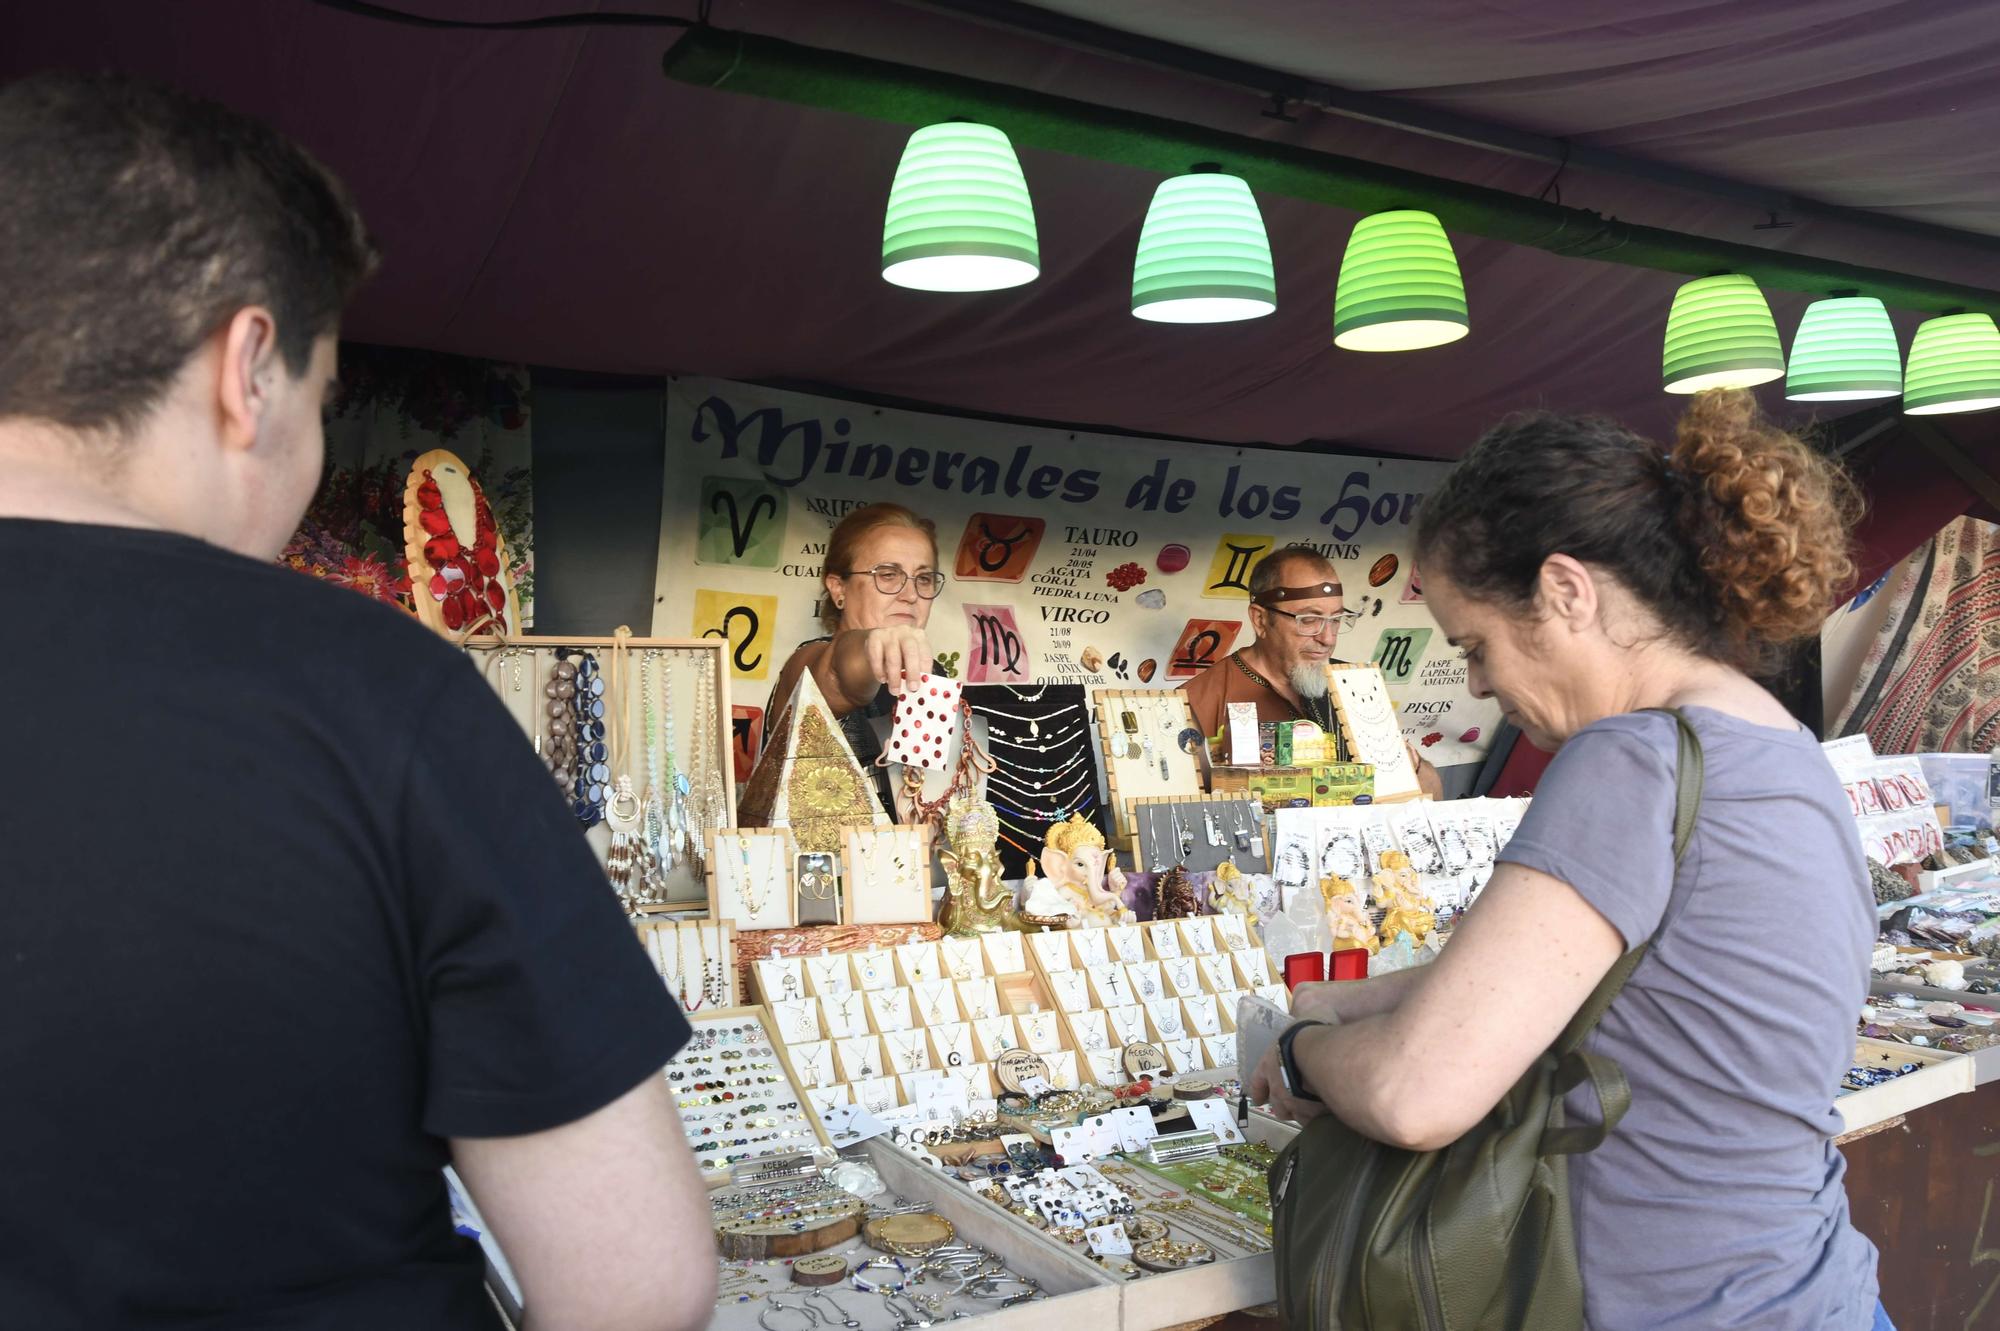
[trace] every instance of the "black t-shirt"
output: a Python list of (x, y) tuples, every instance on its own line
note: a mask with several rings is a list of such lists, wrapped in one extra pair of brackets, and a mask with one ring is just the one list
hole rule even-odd
[(450, 1136), (515, 1136), (586, 1116), (658, 1072), (688, 1036), (687, 1022), (653, 972), (561, 798), (514, 722), (465, 658), (408, 618), (355, 594), (179, 536), (92, 526), (0, 519), (0, 692), (12, 702), (0, 770), (0, 1328), (491, 1329), (478, 1244), (453, 1232), (441, 1176)]

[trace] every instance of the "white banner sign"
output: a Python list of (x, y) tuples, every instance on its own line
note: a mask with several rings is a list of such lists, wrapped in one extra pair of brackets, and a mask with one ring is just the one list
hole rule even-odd
[(1233, 448), (1036, 428), (884, 408), (715, 380), (677, 378), (668, 389), (664, 494), (653, 634), (728, 638), (739, 704), (760, 708), (778, 669), (798, 644), (817, 635), (821, 564), (829, 531), (848, 511), (873, 501), (895, 500), (935, 521), (947, 585), (928, 626), (931, 642), (951, 671), (968, 684), (1058, 679), (1102, 688), (1175, 687), (1248, 642), (1248, 576), (1272, 548), (1309, 542), (1340, 568), (1348, 615), (1335, 655), (1383, 665), (1407, 736), (1440, 766), (1482, 758), (1499, 712), (1466, 693), (1464, 666), (1430, 619), (1410, 560), (1416, 509), (1446, 464)]

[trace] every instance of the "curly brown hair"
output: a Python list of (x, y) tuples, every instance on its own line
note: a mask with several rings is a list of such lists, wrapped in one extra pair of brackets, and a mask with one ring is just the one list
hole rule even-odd
[(1510, 417), (1484, 435), (1420, 509), (1416, 556), (1473, 596), (1525, 608), (1532, 603), (1545, 559), (1560, 552), (1610, 573), (1650, 609), (1667, 634), (1697, 653), (1758, 675), (1772, 669), (1793, 641), (1813, 634), (1852, 585), (1851, 530), (1863, 507), (1857, 490), (1838, 464), (1764, 418), (1748, 392), (1717, 390), (1692, 398), (1669, 451), (1607, 419), (1539, 413)]

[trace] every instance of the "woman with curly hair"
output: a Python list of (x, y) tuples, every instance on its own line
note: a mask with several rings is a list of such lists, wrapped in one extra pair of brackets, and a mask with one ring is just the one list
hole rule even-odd
[[(1302, 992), (1297, 1015), (1330, 1023), (1299, 1028), (1290, 1045), (1294, 1094), (1284, 1094), (1273, 1057), (1252, 1080), (1294, 1118), (1330, 1112), (1370, 1138), (1416, 1151), (1443, 1148), (1480, 1121), (1558, 1035), (1627, 950), (1651, 944), (1584, 1047), (1617, 1062), (1630, 1084), (1630, 1109), (1596, 1151), (1570, 1157), (1568, 1184), (1589, 1326), (1858, 1331), (1888, 1324), (1877, 1300), (1874, 1248), (1849, 1224), (1833, 1094), (1851, 1060), (1854, 1016), (1864, 999), (1875, 922), (1867, 874), (1845, 797), (1816, 740), (1753, 678), (1819, 625), (1853, 579), (1848, 540), (1859, 502), (1835, 465), (1761, 418), (1748, 394), (1711, 392), (1692, 401), (1668, 450), (1607, 421), (1536, 414), (1505, 421), (1477, 443), (1421, 511), (1417, 548), (1429, 608), (1466, 661), (1473, 694), (1494, 699), (1534, 745), (1557, 753), (1489, 885), (1434, 966)], [(1704, 790), (1685, 857), (1673, 856), (1678, 728), (1667, 707), (1687, 718), (1704, 754)], [(1599, 1118), (1588, 1085), (1568, 1097), (1572, 1122)]]

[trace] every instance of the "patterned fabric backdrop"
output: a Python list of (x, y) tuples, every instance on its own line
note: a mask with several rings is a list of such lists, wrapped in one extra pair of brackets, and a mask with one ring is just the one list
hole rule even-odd
[(456, 452), (472, 469), (492, 505), (519, 592), (523, 627), (532, 626), (534, 589), (530, 385), (527, 368), (411, 350), (344, 343), (340, 352), (340, 385), (326, 421), (326, 470), (319, 490), (281, 560), (297, 570), (409, 610), (411, 593), (402, 534), (403, 492), (410, 464), (419, 454), (441, 446)]
[(1884, 620), (1867, 651), (1853, 693), (1840, 710), (1832, 732), (1840, 736), (1866, 731), (1878, 753), (1987, 752), (2000, 737), (2000, 526), (1962, 517), (1939, 532), (1921, 558), (1908, 559), (1890, 578), (1890, 585), (1876, 594), (1892, 598)]

